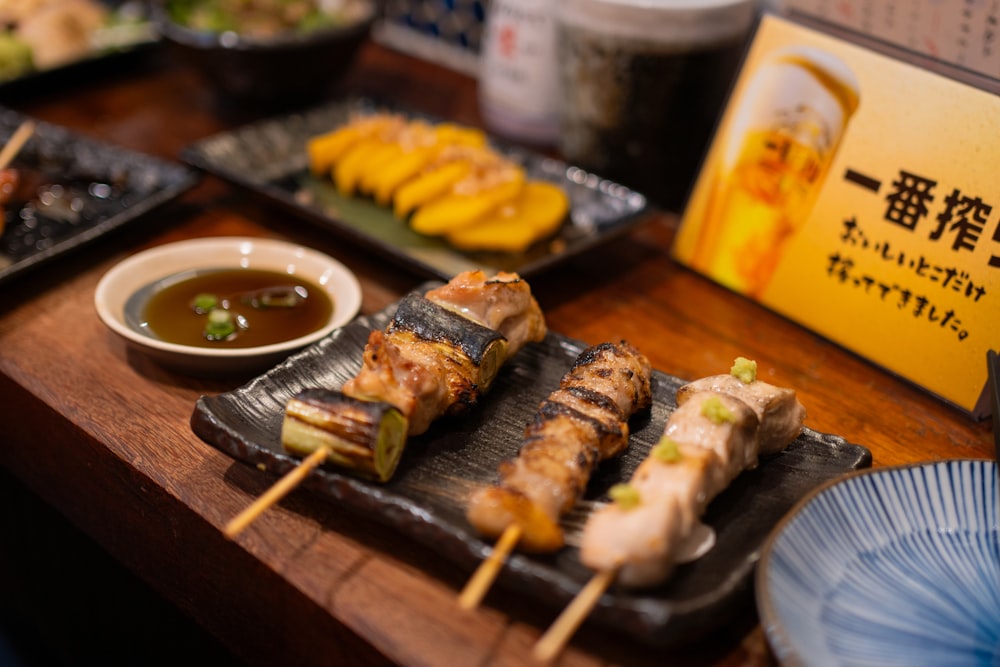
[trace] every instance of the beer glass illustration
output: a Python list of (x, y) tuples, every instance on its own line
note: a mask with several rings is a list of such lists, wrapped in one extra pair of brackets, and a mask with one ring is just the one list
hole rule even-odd
[(858, 105), (860, 92), (856, 77), (839, 59), (824, 51), (803, 45), (777, 50), (758, 66), (722, 136), (723, 144), (690, 262), (691, 266), (732, 289), (758, 298), (768, 285), (788, 239), (806, 222), (850, 119)]

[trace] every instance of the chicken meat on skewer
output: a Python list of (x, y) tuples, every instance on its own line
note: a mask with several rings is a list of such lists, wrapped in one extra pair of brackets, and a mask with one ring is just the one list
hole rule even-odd
[(437, 418), (468, 411), (489, 388), (503, 364), (528, 343), (542, 340), (547, 332), (544, 317), (526, 282), (514, 273), (501, 272), (491, 278), (481, 271), (463, 272), (441, 287), (402, 299), (386, 329), (371, 331), (364, 351), (361, 369), (338, 390), (310, 389), (293, 398), (287, 406), (281, 437), (284, 448), (303, 457), (324, 446), (329, 452), (330, 461), (385, 482), (395, 470), (407, 437), (424, 433)]
[(797, 399), (795, 390), (775, 386), (755, 378), (755, 365), (748, 361), (737, 362), (732, 373), (705, 377), (687, 384), (677, 391), (676, 402), (681, 405), (693, 394), (703, 391), (714, 391), (731, 395), (745, 402), (756, 414), (760, 423), (758, 435), (760, 456), (768, 456), (779, 452), (800, 434), (806, 411)]
[(447, 283), (426, 293), (427, 299), (501, 334), (507, 339), (508, 356), (514, 356), (526, 343), (541, 341), (547, 332), (544, 317), (527, 283), (514, 273), (500, 272), (491, 280), (481, 271), (470, 271), (458, 275)]
[(592, 346), (579, 355), (572, 368), (562, 379), (559, 387), (541, 403), (534, 419), (526, 428), (518, 456), (500, 464), (498, 485), (481, 489), (472, 495), (467, 511), (467, 519), (482, 535), (497, 538), (513, 523), (522, 531), (518, 544), (524, 550), (538, 552), (554, 551), (563, 545), (563, 534), (558, 524), (560, 516), (572, 508), (584, 491), (592, 471), (599, 462), (618, 455), (629, 443), (629, 417), (651, 405), (651, 367), (647, 358), (629, 343), (622, 341)]
[(731, 369), (735, 382), (720, 375), (695, 381), (677, 390), (678, 407), (669, 417), (660, 440), (638, 466), (628, 483), (614, 486), (609, 492), (613, 502), (591, 513), (585, 525), (580, 546), (580, 560), (596, 573), (536, 644), (532, 654), (540, 661), (552, 660), (612, 582), (628, 587), (649, 587), (660, 583), (670, 576), (700, 524), (700, 518), (709, 503), (743, 471), (755, 467), (763, 450), (776, 455), (800, 434), (805, 412), (792, 391), (756, 381), (756, 363), (740, 357)]
[(718, 376), (697, 381), (678, 389), (679, 406), (669, 417), (660, 441), (636, 470), (629, 483), (614, 489), (615, 501), (590, 515), (584, 530), (581, 545), (581, 561), (595, 571), (617, 571), (616, 581), (623, 586), (641, 587), (660, 583), (673, 571), (679, 551), (697, 526), (708, 503), (731, 483), (742, 471), (756, 467), (764, 433), (769, 455), (783, 450), (801, 431), (805, 412), (792, 391), (757, 381), (755, 363), (740, 359), (733, 368), (733, 382)]

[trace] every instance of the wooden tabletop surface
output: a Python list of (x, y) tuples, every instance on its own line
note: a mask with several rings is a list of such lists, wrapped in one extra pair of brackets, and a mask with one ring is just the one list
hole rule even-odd
[[(433, 550), (304, 492), (295, 492), (231, 542), (220, 529), (275, 480), (232, 459), (193, 435), (188, 423), (197, 397), (236, 388), (243, 381), (201, 380), (175, 374), (130, 351), (100, 323), (92, 302), (99, 278), (117, 262), (143, 249), (186, 238), (231, 235), (277, 238), (302, 243), (336, 257), (356, 273), (363, 287), (363, 314), (378, 311), (424, 280), (286, 213), (254, 201), (210, 175), (179, 200), (81, 250), (0, 287), (0, 463), (251, 664), (519, 665), (529, 663), (530, 648), (558, 612), (503, 590), (492, 591), (479, 611), (460, 613), (454, 600), (469, 574), (443, 561)], [(808, 411), (807, 425), (870, 448), (876, 466), (949, 458), (988, 458), (993, 454), (990, 428), (805, 329), (673, 263), (667, 253), (677, 219), (656, 212), (625, 237), (531, 280), (551, 330), (590, 343), (626, 337), (644, 351), (657, 369), (686, 379), (725, 371), (739, 354), (756, 359), (768, 380), (795, 388)], [(158, 50), (126, 68), (73, 77), (2, 100), (14, 109), (89, 136), (171, 160), (190, 142), (262, 117), (264, 112), (228, 106), (193, 72)], [(766, 665), (775, 662), (750, 604), (734, 622), (697, 645), (666, 652), (596, 628), (578, 633), (560, 660), (563, 665)], [(479, 124), (474, 81), (461, 74), (369, 44), (338, 91), (378, 95), (444, 118)]]

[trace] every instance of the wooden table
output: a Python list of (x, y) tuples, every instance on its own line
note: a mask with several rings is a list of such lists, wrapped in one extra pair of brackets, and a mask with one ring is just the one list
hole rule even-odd
[[(444, 563), (433, 551), (303, 492), (293, 494), (231, 542), (220, 529), (274, 480), (227, 457), (192, 434), (188, 424), (195, 400), (202, 394), (230, 390), (242, 382), (198, 380), (174, 374), (129, 351), (99, 322), (93, 307), (94, 288), (104, 272), (129, 255), (155, 245), (193, 237), (242, 235), (291, 239), (337, 257), (357, 273), (363, 287), (363, 313), (377, 311), (423, 280), (282, 212), (254, 203), (216, 178), (208, 177), (179, 201), (77, 253), (0, 288), (0, 463), (120, 560), (252, 664), (516, 665), (528, 663), (530, 647), (556, 614), (503, 591), (493, 591), (479, 612), (460, 614), (454, 599), (469, 574)], [(992, 456), (990, 429), (835, 345), (673, 263), (667, 256), (676, 218), (655, 213), (624, 238), (531, 281), (552, 330), (591, 343), (625, 337), (645, 351), (658, 369), (687, 379), (721, 372), (740, 354), (756, 359), (769, 380), (796, 388), (809, 413), (807, 425), (871, 448), (876, 466), (946, 458)], [(123, 71), (70, 80), (5, 102), (20, 111), (116, 144), (173, 160), (189, 142), (260, 117), (260, 113), (224, 106), (196, 75), (159, 51)], [(464, 76), (370, 44), (342, 86), (344, 90), (385, 96), (415, 108), (466, 123), (478, 123), (474, 82)], [(706, 643), (667, 654), (600, 631), (578, 633), (560, 664), (768, 665), (774, 662), (751, 608), (745, 619)]]

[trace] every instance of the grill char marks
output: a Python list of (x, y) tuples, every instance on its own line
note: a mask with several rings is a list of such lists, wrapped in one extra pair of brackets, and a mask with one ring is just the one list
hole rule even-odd
[(474, 493), (467, 514), (470, 521), (485, 536), (496, 537), (513, 523), (522, 528), (521, 548), (531, 551), (551, 551), (563, 546), (563, 537), (558, 525), (559, 517), (574, 505), (584, 491), (594, 468), (602, 461), (617, 455), (627, 446), (629, 435), (628, 419), (637, 411), (648, 408), (651, 403), (651, 369), (648, 359), (626, 341), (599, 344), (584, 351), (561, 381), (560, 386), (541, 402), (534, 418), (526, 427), (518, 455), (498, 466), (499, 484)]
[(402, 299), (393, 318), (384, 331), (372, 331), (365, 349), (362, 367), (356, 376), (345, 383), (342, 392), (360, 399), (386, 401), (398, 408), (407, 418), (409, 436), (424, 433), (433, 421), (442, 416), (460, 414), (475, 406), (483, 393), (487, 391), (503, 364), (526, 344), (543, 340), (547, 330), (543, 315), (527, 284), (515, 274), (502, 273), (491, 279), (479, 270), (457, 275), (451, 282), (424, 295), (412, 294)]

